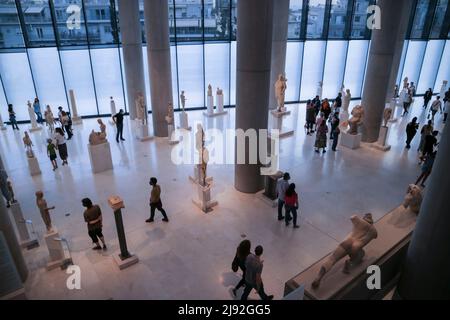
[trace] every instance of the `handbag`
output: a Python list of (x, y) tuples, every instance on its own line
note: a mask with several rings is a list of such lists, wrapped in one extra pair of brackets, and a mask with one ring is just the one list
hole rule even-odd
[(239, 268), (239, 260), (237, 256), (238, 255), (236, 255), (233, 260), (232, 263), (231, 268), (233, 272), (237, 272)]

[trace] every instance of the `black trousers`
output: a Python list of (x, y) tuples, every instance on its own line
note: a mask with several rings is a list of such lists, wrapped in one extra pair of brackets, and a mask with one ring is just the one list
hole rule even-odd
[(64, 128), (65, 126), (65, 130), (68, 135), (68, 139), (70, 139), (73, 135), (72, 130), (70, 125), (65, 125)]
[(103, 228), (95, 228), (97, 229), (89, 230), (88, 233), (92, 240), (94, 244), (98, 244), (100, 238), (103, 238), (102, 229)]
[[(252, 289), (256, 289), (256, 287), (251, 284), (246, 282), (246, 285), (243, 293), (241, 297), (241, 300), (245, 301), (248, 297), (251, 292)], [(259, 295), (262, 300), (268, 300), (268, 297), (264, 290), (264, 286), (262, 282), (261, 285), (258, 291), (257, 291)]]
[(123, 140), (123, 124), (118, 124), (116, 125), (117, 129), (116, 138), (117, 143), (119, 140), (119, 135), (121, 140), (122, 138)]
[(162, 207), (162, 202), (160, 201), (155, 203), (150, 203), (150, 208), (151, 214), (150, 219), (153, 220), (154, 218), (155, 213), (155, 209), (159, 209), (157, 210), (160, 211), (164, 218), (164, 219), (168, 219), (167, 215), (165, 211)]

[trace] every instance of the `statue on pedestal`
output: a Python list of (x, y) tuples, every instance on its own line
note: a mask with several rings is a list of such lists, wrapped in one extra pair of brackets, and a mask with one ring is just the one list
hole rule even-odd
[(287, 79), (282, 75), (284, 74), (279, 74), (278, 78), (275, 84), (275, 92), (277, 100), (277, 105), (278, 103), (277, 110), (279, 112), (283, 112), (284, 110), (285, 96), (285, 92), (287, 88)]
[(2, 167), (0, 170), (0, 189), (2, 194), (6, 201), (6, 207), (9, 208), (11, 202), (15, 202), (13, 200), (13, 195), (11, 195), (8, 178), (8, 176), (6, 172)]
[(138, 92), (137, 96), (135, 100), (135, 105), (138, 119), (141, 120), (142, 125), (146, 125), (147, 123), (147, 118), (145, 101), (144, 97), (142, 93), (143, 92)]
[(183, 90), (180, 95), (180, 99), (181, 105), (183, 112), (185, 111), (185, 108), (186, 98)]
[(416, 185), (412, 184), (411, 183), (408, 187), (407, 192), (405, 196), (403, 205), (405, 209), (410, 208), (410, 210), (416, 214), (419, 214), (420, 208), (422, 201), (422, 191), (420, 187)]
[(90, 145), (97, 145), (108, 142), (107, 141), (106, 138), (106, 133), (98, 132), (94, 132), (96, 131), (92, 130), (89, 136), (89, 141)]
[(363, 107), (361, 105), (357, 105), (352, 111), (351, 113), (352, 117), (348, 122), (349, 127), (350, 127), (347, 133), (353, 135), (357, 135), (358, 133), (358, 127), (363, 123), (364, 111)]
[(211, 97), (212, 97), (212, 87), (210, 83), (208, 86), (207, 95)]
[(174, 110), (171, 102), (170, 104), (169, 102), (168, 107), (168, 113), (166, 117), (165, 118), (168, 125), (174, 125)]
[(32, 149), (33, 144), (31, 139), (30, 139), (29, 135), (27, 131), (24, 132), (23, 142), (25, 146), (26, 149), (26, 153), (29, 158), (33, 158), (34, 157), (34, 153)]
[(110, 98), (110, 106), (111, 116), (113, 116), (117, 113), (116, 111), (116, 107), (115, 102), (112, 96)]
[(51, 207), (48, 207), (47, 204), (46, 200), (44, 199), (44, 195), (42, 191), (38, 191), (35, 193), (36, 197), (36, 203), (38, 208), (39, 208), (41, 216), (46, 226), (48, 234), (52, 231), (52, 223), (49, 211), (55, 209), (55, 206)]
[(201, 124), (197, 124), (196, 141), (196, 149), (199, 153), (199, 161), (201, 170), (200, 174), (201, 174), (199, 182), (200, 185), (204, 186), (208, 186), (208, 185), (206, 181), (207, 173), (207, 164), (209, 161), (209, 152), (207, 148), (205, 146), (205, 134), (203, 128)]
[(216, 95), (219, 96), (223, 95), (223, 90), (218, 87), (216, 91)]
[(47, 105), (46, 109), (44, 113), (44, 117), (48, 126), (49, 126), (51, 134), (54, 130), (54, 122), (55, 124), (54, 116), (50, 107), (50, 105)]
[(387, 127), (389, 119), (391, 118), (393, 110), (391, 110), (393, 109), (389, 107), (385, 109), (383, 115), (383, 119), (384, 121), (383, 126), (386, 127)]
[(343, 112), (348, 113), (348, 111), (351, 99), (351, 94), (350, 89), (346, 89), (344, 92), (344, 84), (342, 87), (342, 96), (343, 96), (342, 100), (342, 104)]
[(378, 236), (377, 231), (374, 226), (372, 215), (369, 213), (363, 216), (363, 218), (353, 215), (350, 219), (353, 225), (352, 231), (327, 259), (321, 267), (318, 275), (312, 284), (312, 288), (318, 288), (323, 277), (337, 262), (348, 255), (350, 259), (346, 260), (343, 272), (345, 273), (349, 273), (351, 265), (360, 264), (365, 254), (363, 249), (367, 244)]
[(105, 139), (106, 137), (106, 126), (103, 122), (102, 119), (98, 119), (97, 121), (100, 127), (100, 133), (104, 135)]
[(28, 99), (27, 103), (28, 107), (28, 111), (32, 128), (36, 128), (37, 126), (37, 121), (35, 116), (35, 112), (32, 104)]

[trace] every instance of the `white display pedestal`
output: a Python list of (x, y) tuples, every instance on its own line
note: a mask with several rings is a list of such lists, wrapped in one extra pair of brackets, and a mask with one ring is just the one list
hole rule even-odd
[(101, 144), (96, 145), (92, 145), (88, 144), (88, 148), (89, 156), (93, 173), (97, 173), (113, 169), (113, 165), (109, 141)]
[(284, 116), (290, 115), (291, 113), (291, 111), (287, 111), (287, 109), (286, 108), (282, 108), (280, 112), (278, 109), (279, 108), (275, 108), (277, 109), (271, 110), (271, 114), (276, 118), (280, 118)]
[(189, 130), (189, 131), (193, 128), (189, 126), (188, 118), (188, 114), (184, 111), (183, 110), (180, 114), (179, 120), (180, 124), (178, 128), (179, 129)]
[(360, 147), (362, 134), (357, 133), (359, 134), (353, 135), (349, 134), (345, 132), (342, 132), (340, 141), (342, 146), (352, 149), (356, 149)]
[(392, 98), (390, 103), (389, 106), (392, 110), (391, 118), (387, 121), (392, 123), (394, 122), (396, 122), (399, 120), (396, 117), (396, 112), (397, 100), (396, 98)]
[(72, 124), (82, 124), (82, 118), (78, 116), (74, 117), (72, 117)]
[[(197, 184), (200, 184), (200, 181), (202, 181), (202, 175), (201, 164), (198, 164), (194, 166), (194, 172), (193, 176), (189, 176), (189, 179), (193, 182)], [(205, 181), (207, 182), (205, 183), (210, 183), (213, 181), (213, 177), (206, 177)]]
[(203, 212), (207, 213), (211, 211), (213, 207), (218, 205), (218, 201), (212, 200), (211, 199), (211, 186), (206, 186), (204, 187), (198, 184), (196, 184), (197, 192), (198, 199), (194, 199), (192, 200), (195, 205), (200, 208)]
[(389, 128), (385, 126), (383, 126), (380, 128), (380, 132), (379, 137), (377, 142), (368, 144), (369, 146), (370, 147), (375, 149), (380, 150), (385, 152), (390, 150), (391, 148), (391, 146), (387, 144), (387, 140), (388, 136)]
[(38, 126), (34, 111), (33, 110), (32, 108), (28, 108), (29, 114), (30, 119), (31, 127), (29, 127), (29, 131), (32, 132), (38, 131), (43, 129), (41, 128), (43, 127)]
[(208, 115), (212, 115), (214, 112), (214, 104), (213, 97), (211, 96), (207, 96), (207, 113)]
[(31, 238), (28, 230), (26, 222), (23, 216), (22, 210), (19, 202), (11, 203), (11, 210), (17, 230), (19, 235), (20, 243), (21, 247), (29, 250), (39, 246), (38, 240), (35, 238)]
[(223, 113), (224, 111), (224, 96), (222, 95), (216, 95), (217, 111), (217, 113)]
[(146, 141), (153, 139), (153, 137), (151, 136), (149, 136), (148, 130), (148, 126), (141, 123), (138, 123), (136, 126), (136, 132), (137, 130), (136, 137), (136, 138), (140, 140), (141, 142)]
[[(294, 130), (286, 128), (287, 127), (283, 126), (283, 118), (281, 117), (274, 117), (273, 120), (273, 129), (275, 129), (279, 130), (279, 138), (284, 138), (290, 136), (291, 136), (294, 134)], [(271, 137), (271, 133), (269, 133), (268, 136)]]
[(123, 260), (120, 257), (120, 251), (116, 252), (113, 255), (114, 260), (118, 266), (120, 270), (122, 270), (135, 264), (139, 262), (138, 256), (130, 252), (130, 256), (127, 258)]
[(7, 128), (2, 119), (1, 114), (0, 116), (0, 130), (6, 130)]
[(33, 176), (41, 174), (40, 166), (39, 165), (38, 161), (36, 157), (27, 157), (28, 161), (29, 171), (30, 171), (30, 175)]
[(169, 124), (168, 127), (168, 141), (170, 145), (176, 144), (180, 142), (179, 140), (175, 139), (175, 130), (174, 125)]
[(340, 123), (343, 124), (341, 123), (345, 122), (349, 120), (349, 115), (348, 111), (344, 111), (346, 110), (342, 111), (339, 115)]
[(62, 241), (54, 240), (57, 239), (61, 239), (61, 238), (56, 228), (53, 228), (53, 230), (45, 234), (44, 237), (49, 253), (49, 261), (46, 267), (47, 270), (51, 270), (60, 267), (72, 259), (66, 258), (65, 251), (62, 245)]

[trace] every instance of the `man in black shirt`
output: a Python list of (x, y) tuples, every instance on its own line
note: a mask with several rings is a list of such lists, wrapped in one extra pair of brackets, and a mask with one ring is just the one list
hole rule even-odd
[(120, 136), (120, 140), (122, 141), (126, 141), (124, 140), (122, 135), (123, 133), (123, 120), (124, 114), (123, 109), (120, 109), (119, 113), (113, 116), (113, 121), (115, 122), (117, 130), (116, 137), (116, 141), (119, 142), (119, 134)]

